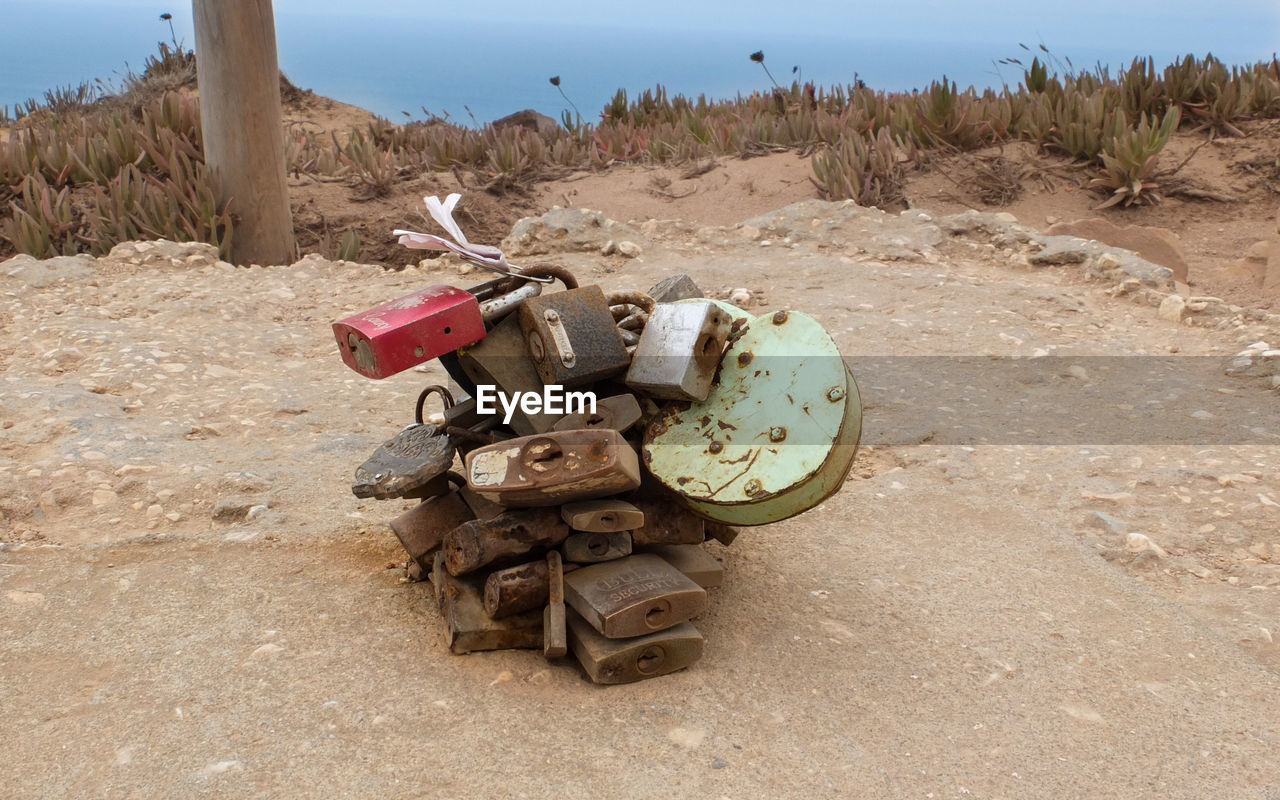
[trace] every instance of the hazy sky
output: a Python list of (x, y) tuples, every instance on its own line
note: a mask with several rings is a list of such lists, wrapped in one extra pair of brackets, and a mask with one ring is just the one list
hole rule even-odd
[[(1081, 0), (1062, 3), (1010, 2), (1003, 0), (910, 0), (902, 4), (871, 0), (740, 0), (730, 3), (692, 3), (687, 0), (649, 0), (612, 6), (555, 0), (495, 0), (473, 4), (419, 2), (411, 0), (273, 0), (276, 14), (314, 13), (428, 17), (442, 20), (457, 19), (628, 27), (652, 26), (750, 32), (827, 33), (918, 40), (1014, 42), (1115, 45), (1125, 45), (1135, 53), (1151, 49), (1206, 49), (1196, 44), (1207, 39), (1240, 38), (1244, 47), (1280, 49), (1280, 2), (1265, 0)], [(188, 3), (147, 0), (121, 0), (130, 5), (190, 16)], [(46, 6), (73, 5), (52, 0)]]

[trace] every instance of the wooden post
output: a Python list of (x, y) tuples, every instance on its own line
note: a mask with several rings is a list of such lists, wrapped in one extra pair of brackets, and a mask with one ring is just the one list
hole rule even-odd
[(286, 181), (277, 53), (271, 0), (192, 0), (204, 152), (222, 197), (230, 200), (236, 223), (232, 243), (232, 258), (236, 264), (290, 264), (297, 255)]

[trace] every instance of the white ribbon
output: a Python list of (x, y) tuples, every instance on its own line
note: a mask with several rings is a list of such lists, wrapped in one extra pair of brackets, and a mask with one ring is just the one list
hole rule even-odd
[(401, 245), (414, 249), (452, 251), (480, 266), (496, 271), (506, 273), (515, 268), (507, 262), (501, 250), (493, 246), (470, 243), (451, 214), (461, 196), (457, 193), (450, 193), (443, 203), (435, 196), (426, 196), (424, 200), (430, 215), (455, 241), (451, 241), (435, 235), (397, 229), (393, 231)]

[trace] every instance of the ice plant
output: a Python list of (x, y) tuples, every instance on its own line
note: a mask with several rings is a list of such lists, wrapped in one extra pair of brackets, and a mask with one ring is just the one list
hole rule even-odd
[(424, 198), (430, 216), (452, 237), (453, 241), (434, 235), (397, 229), (393, 231), (400, 244), (412, 249), (450, 251), (479, 266), (496, 272), (509, 273), (519, 269), (508, 263), (501, 249), (493, 246), (470, 243), (452, 216), (453, 210), (462, 195), (451, 192), (442, 203), (437, 196), (428, 196)]

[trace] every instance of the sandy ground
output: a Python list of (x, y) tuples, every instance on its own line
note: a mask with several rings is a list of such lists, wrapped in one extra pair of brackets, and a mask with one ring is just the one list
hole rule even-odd
[[(569, 661), (548, 662), (535, 652), (448, 655), (428, 585), (404, 581), (403, 554), (384, 523), (406, 504), (358, 500), (347, 492), (352, 468), (408, 419), (417, 390), (438, 371), (365, 381), (336, 357), (328, 322), (433, 282), (471, 285), (478, 276), (305, 260), (289, 268), (236, 269), (189, 250), (174, 263), (165, 255), (3, 266), (0, 414), (0, 539), (0, 735), (8, 744), (0, 784), (3, 797), (491, 797), (1280, 798), (1280, 565), (1280, 452), (1262, 432), (1241, 438), (1230, 415), (1199, 415), (1204, 442), (1118, 445), (1086, 436), (1028, 445), (1012, 435), (979, 445), (954, 434), (949, 415), (1037, 387), (974, 385), (941, 402), (895, 395), (892, 376), (856, 372), (866, 403), (865, 446), (842, 493), (807, 515), (743, 533), (731, 548), (709, 545), (726, 566), (726, 581), (697, 625), (707, 639), (706, 656), (688, 671), (630, 686), (597, 688)], [(850, 357), (1061, 355), (1087, 367), (1051, 375), (1039, 390), (1052, 395), (1097, 372), (1089, 357), (1172, 353), (1224, 365), (1246, 343), (1280, 333), (1264, 321), (1212, 330), (1175, 325), (1069, 268), (1035, 269), (974, 233), (892, 260), (856, 231), (772, 240), (746, 230), (650, 225), (640, 259), (557, 252), (548, 257), (609, 288), (645, 288), (669, 273), (686, 270), (710, 292), (748, 286), (767, 312), (788, 308), (814, 313)], [(1276, 396), (1264, 379), (1226, 376), (1215, 365), (1212, 382), (1169, 387), (1150, 410), (1175, 433), (1191, 422), (1167, 398), (1267, 404)], [(908, 244), (929, 233), (923, 220), (902, 234)], [(788, 191), (761, 179), (759, 192)]]

